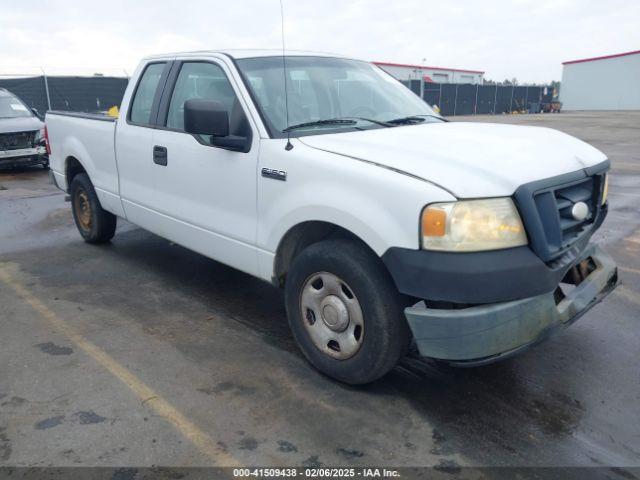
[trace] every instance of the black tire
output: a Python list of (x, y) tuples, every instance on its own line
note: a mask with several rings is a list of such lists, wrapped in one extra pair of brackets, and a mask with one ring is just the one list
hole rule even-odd
[[(356, 241), (345, 239), (332, 239), (313, 244), (301, 252), (294, 260), (286, 279), (285, 297), (288, 320), (294, 337), (305, 356), (318, 370), (331, 377), (348, 384), (365, 384), (380, 378), (392, 369), (406, 352), (410, 342), (410, 333), (403, 311), (404, 303), (383, 263), (374, 253)], [(344, 282), (356, 297), (363, 317), (363, 334), (359, 350), (349, 358), (337, 359), (322, 351), (311, 338), (310, 329), (304, 322), (315, 325), (316, 315), (304, 314), (302, 303), (303, 288), (320, 272), (327, 272)]]
[(73, 217), (79, 232), (86, 242), (95, 244), (108, 242), (114, 235), (116, 229), (117, 217), (111, 213), (104, 210), (101, 206), (91, 181), (86, 173), (79, 173), (73, 179), (70, 189)]

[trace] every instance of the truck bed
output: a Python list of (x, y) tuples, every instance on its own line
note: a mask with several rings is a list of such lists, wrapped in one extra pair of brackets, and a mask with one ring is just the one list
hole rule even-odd
[(105, 209), (118, 213), (122, 212), (119, 197), (119, 181), (117, 171), (115, 148), (115, 134), (117, 122), (115, 118), (101, 114), (61, 111), (51, 111), (46, 114), (45, 120), (51, 150), (50, 161), (50, 166), (58, 186), (65, 191), (69, 188), (67, 177), (68, 166), (77, 161), (86, 170)]

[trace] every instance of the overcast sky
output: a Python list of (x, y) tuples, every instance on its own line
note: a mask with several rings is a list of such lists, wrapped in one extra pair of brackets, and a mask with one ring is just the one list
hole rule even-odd
[[(341, 53), (361, 59), (485, 70), (485, 78), (499, 80), (515, 77), (521, 82), (544, 82), (561, 79), (561, 61), (640, 49), (640, 0), (522, 0), (486, 1), (458, 0), (283, 0), (285, 8), (286, 48)], [(280, 48), (280, 12), (278, 0), (184, 0), (180, 1), (148, 0), (48, 0), (0, 0), (0, 74), (34, 72), (41, 65), (50, 73), (131, 73), (140, 58), (153, 53), (222, 48)]]

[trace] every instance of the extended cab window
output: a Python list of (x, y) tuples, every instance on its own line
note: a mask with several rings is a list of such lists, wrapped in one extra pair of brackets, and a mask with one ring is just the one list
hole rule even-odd
[(151, 115), (153, 103), (157, 88), (163, 71), (165, 67), (165, 63), (155, 63), (147, 66), (136, 89), (131, 108), (129, 120), (134, 123), (145, 124), (151, 124)]
[[(184, 105), (187, 100), (195, 98), (215, 101), (229, 113), (230, 135), (249, 137), (249, 125), (243, 110), (235, 93), (227, 77), (221, 67), (212, 63), (198, 62), (185, 62), (182, 66), (173, 91), (170, 103), (166, 122), (166, 126), (171, 129), (184, 130)], [(207, 144), (211, 144), (209, 135), (200, 135), (201, 140)]]

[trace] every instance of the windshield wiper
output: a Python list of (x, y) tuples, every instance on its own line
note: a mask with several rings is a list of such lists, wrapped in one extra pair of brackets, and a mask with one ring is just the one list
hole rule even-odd
[(331, 125), (354, 125), (358, 123), (352, 119), (340, 118), (336, 118), (334, 119), (328, 119), (320, 120), (309, 122), (302, 123), (295, 125), (290, 126), (284, 129), (283, 132), (286, 132), (302, 128), (318, 126)]
[(393, 126), (390, 122), (372, 119), (364, 117), (341, 117), (347, 119), (352, 119), (365, 121), (379, 125), (387, 127), (391, 127)]
[(435, 115), (422, 114), (424, 115), (415, 115), (403, 117), (398, 118), (386, 121), (386, 123), (394, 125), (412, 125), (422, 123), (426, 120), (424, 117), (428, 117), (435, 118), (442, 121), (446, 122), (447, 120)]

